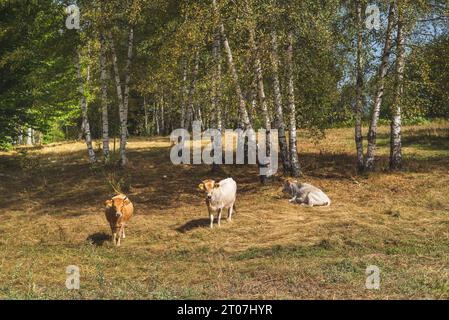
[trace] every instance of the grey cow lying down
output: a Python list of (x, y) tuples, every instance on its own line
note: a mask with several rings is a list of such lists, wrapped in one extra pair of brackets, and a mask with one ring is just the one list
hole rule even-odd
[(293, 179), (287, 179), (284, 184), (283, 192), (288, 193), (292, 198), (288, 201), (291, 202), (298, 203), (312, 207), (315, 206), (330, 206), (331, 201), (328, 197), (323, 191), (318, 188), (306, 183), (298, 183), (298, 181)]

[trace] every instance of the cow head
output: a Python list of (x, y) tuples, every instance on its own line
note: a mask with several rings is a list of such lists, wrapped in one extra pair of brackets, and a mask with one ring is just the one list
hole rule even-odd
[(292, 194), (293, 188), (292, 190), (293, 185), (298, 184), (298, 181), (296, 179), (286, 178), (284, 182), (282, 192), (286, 193), (290, 195)]
[(117, 216), (121, 216), (122, 214), (121, 210), (122, 210), (124, 206), (128, 205), (131, 201), (124, 195), (120, 194), (120, 195), (115, 196), (111, 199), (105, 201), (105, 206), (107, 211), (108, 210), (113, 211)]
[(215, 180), (208, 179), (203, 181), (198, 185), (198, 186), (200, 190), (202, 190), (206, 192), (206, 197), (209, 201), (212, 197), (212, 194), (215, 189), (220, 187), (219, 183), (214, 181)]

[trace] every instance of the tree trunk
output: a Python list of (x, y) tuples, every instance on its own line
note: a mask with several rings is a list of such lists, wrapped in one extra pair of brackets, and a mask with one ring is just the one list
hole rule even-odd
[(180, 124), (181, 128), (186, 128), (186, 99), (188, 96), (189, 92), (187, 86), (187, 63), (185, 57), (182, 62), (182, 85), (180, 98), (181, 106), (181, 120)]
[(100, 36), (100, 68), (101, 72), (100, 77), (102, 96), (101, 97), (102, 121), (103, 152), (105, 162), (109, 162), (109, 128), (108, 117), (107, 84), (107, 79), (106, 56), (106, 40), (103, 33)]
[(154, 106), (153, 117), (156, 130), (156, 134), (159, 135), (160, 135), (160, 128), (158, 114), (158, 108), (157, 103), (154, 103)]
[[(271, 121), (266, 101), (266, 97), (264, 87), (263, 76), (263, 72), (259, 55), (258, 48), (256, 42), (254, 29), (250, 29), (250, 45), (254, 61), (254, 70), (256, 82), (257, 90), (257, 96), (260, 107), (262, 114), (264, 123), (264, 127), (266, 131), (266, 153), (267, 159), (270, 159), (271, 149)], [(266, 176), (261, 176), (261, 182), (264, 183), (271, 177), (271, 172)], [(271, 165), (270, 163), (258, 164), (260, 165), (267, 166)]]
[(144, 118), (145, 130), (145, 135), (149, 136), (150, 134), (150, 130), (148, 118), (149, 117), (148, 112), (147, 104), (146, 100), (146, 96), (144, 94), (143, 101)]
[[(220, 103), (221, 97), (221, 67), (220, 44), (220, 34), (216, 32), (212, 48), (212, 53), (214, 66), (212, 82), (211, 103), (211, 110), (213, 114), (213, 122), (212, 126), (219, 130), (220, 132), (222, 131), (221, 114), (221, 107)], [(217, 172), (219, 169), (219, 165), (214, 161), (212, 165), (212, 172)], [(215, 137), (211, 136), (211, 143), (214, 144), (214, 138)], [(214, 155), (214, 151), (212, 148), (212, 158)]]
[(125, 69), (125, 74), (124, 95), (124, 103), (123, 103), (125, 110), (125, 115), (126, 125), (127, 123), (128, 112), (129, 90), (129, 86), (131, 71), (130, 71), (132, 60), (133, 52), (134, 34), (134, 30), (131, 26), (129, 31), (128, 38), (128, 48), (126, 64)]
[[(249, 103), (248, 114), (250, 122), (250, 123), (254, 123), (254, 121), (257, 117), (257, 100), (256, 102), (257, 96), (257, 79), (255, 75), (253, 73), (252, 77), (247, 94), (247, 100)], [(250, 58), (248, 69), (251, 70), (252, 66), (250, 65), (254, 65), (254, 61)]]
[(250, 121), (248, 113), (245, 102), (240, 85), (238, 76), (236, 68), (234, 63), (231, 49), (224, 30), (224, 26), (222, 23), (220, 26), (222, 41), (223, 39), (223, 43), (227, 56), (228, 64), (230, 69), (234, 84), (239, 105), (240, 120), (240, 125), (244, 130), (252, 128)]
[(187, 119), (188, 123), (187, 124), (187, 128), (190, 128), (194, 119), (194, 117), (196, 117), (195, 113), (194, 102), (194, 93), (196, 85), (197, 77), (199, 70), (199, 49), (197, 49), (195, 53), (194, 60), (193, 64), (192, 77), (188, 94)]
[(83, 78), (82, 80), (80, 61), (79, 54), (76, 54), (75, 59), (75, 67), (76, 69), (79, 88), (80, 100), (80, 104), (82, 113), (82, 117), (84, 125), (84, 133), (90, 162), (92, 163), (96, 162), (96, 157), (93, 148), (92, 143), (89, 123), (88, 118), (88, 114), (86, 98), (84, 93)]
[(394, 14), (394, 6), (390, 1), (390, 5), (388, 17), (388, 22), (384, 47), (382, 56), (382, 60), (379, 69), (378, 81), (378, 85), (373, 107), (372, 116), (369, 129), (368, 137), (368, 141), (367, 154), (365, 164), (365, 171), (374, 171), (375, 167), (374, 161), (376, 144), (377, 128), (378, 121), (379, 119), (380, 109), (384, 93), (384, 83), (385, 77), (387, 73), (388, 67), (388, 62), (390, 54), (392, 40), (391, 39), (391, 35), (393, 26)]
[(33, 145), (32, 140), (32, 128), (27, 128), (27, 140), (26, 145), (30, 146)]
[(78, 136), (78, 140), (81, 140), (83, 138), (85, 130), (85, 123), (83, 118), (82, 121), (80, 131)]
[[(90, 65), (91, 64), (87, 63), (86, 78), (86, 84), (87, 90), (89, 93), (90, 86), (91, 74), (90, 69)], [(91, 49), (91, 45), (90, 40), (87, 45), (88, 55), (88, 61), (90, 61), (92, 51)]]
[(288, 34), (287, 61), (288, 92), (289, 116), (290, 133), (289, 136), (290, 166), (291, 175), (294, 177), (299, 177), (300, 173), (301, 173), (297, 150), (297, 141), (296, 118), (296, 111), (294, 89), (293, 62), (293, 33), (291, 30)]
[(160, 100), (160, 122), (161, 132), (164, 136), (165, 132), (165, 118), (164, 105), (165, 103), (163, 94), (162, 93)]
[(362, 8), (362, 0), (357, 0), (356, 7), (357, 44), (356, 71), (356, 103), (354, 112), (355, 120), (355, 138), (357, 158), (357, 168), (358, 172), (363, 171), (364, 165), (363, 145), (362, 124), (363, 93), (363, 81), (364, 83), (362, 60), (363, 41)]
[(41, 145), (42, 143), (42, 133), (39, 131), (35, 131), (35, 144), (37, 145)]
[[(223, 43), (224, 48), (226, 52), (228, 64), (230, 69), (236, 92), (237, 97), (239, 104), (239, 111), (240, 115), (239, 119), (241, 127), (246, 130), (252, 128), (245, 102), (242, 92), (237, 71), (233, 59), (233, 55), (225, 31), (224, 25), (220, 20), (219, 24), (219, 28), (221, 39)], [(213, 0), (213, 10), (217, 12), (216, 1), (217, 0)]]
[(21, 127), (19, 130), (20, 134), (18, 136), (17, 143), (18, 145), (22, 145), (24, 140), (23, 137), (23, 131)]
[(222, 107), (221, 103), (222, 95), (222, 82), (221, 77), (222, 71), (221, 63), (222, 59), (221, 58), (221, 51), (220, 34), (217, 32), (215, 42), (215, 55), (216, 73), (215, 82), (216, 80), (215, 89), (215, 106), (216, 104), (215, 114), (216, 128), (222, 132)]
[(198, 104), (196, 108), (195, 109), (195, 120), (200, 122), (202, 124), (201, 127), (203, 127), (203, 119), (202, 115), (201, 104)]
[(284, 173), (288, 174), (291, 170), (290, 169), (290, 165), (288, 153), (288, 147), (285, 132), (285, 126), (283, 117), (282, 96), (280, 87), (279, 74), (279, 64), (278, 51), (277, 36), (275, 32), (272, 32), (272, 53), (271, 57), (274, 93), (275, 106), (276, 112), (275, 123), (278, 130), (279, 147), (280, 151), (280, 156), (283, 167)]
[(121, 163), (123, 166), (127, 164), (126, 150), (127, 134), (128, 132), (127, 127), (128, 105), (129, 90), (130, 70), (131, 62), (132, 58), (133, 40), (133, 28), (130, 28), (128, 38), (128, 49), (126, 65), (125, 70), (125, 77), (124, 96), (122, 93), (122, 87), (118, 65), (117, 56), (115, 49), (114, 43), (111, 32), (109, 32), (109, 37), (111, 49), (117, 92), (119, 104), (120, 132), (120, 153)]
[(401, 106), (403, 90), (403, 84), (405, 60), (405, 37), (406, 37), (404, 29), (403, 12), (400, 6), (398, 10), (397, 45), (397, 54), (395, 76), (395, 91), (393, 100), (391, 113), (392, 117), (391, 124), (390, 157), (390, 161), (389, 165), (391, 170), (396, 170), (400, 169), (402, 165), (401, 138)]

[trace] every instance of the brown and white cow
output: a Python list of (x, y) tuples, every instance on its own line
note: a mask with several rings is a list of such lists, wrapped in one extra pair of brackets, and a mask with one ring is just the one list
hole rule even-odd
[(220, 228), (221, 216), (223, 209), (228, 209), (228, 221), (231, 222), (232, 220), (232, 215), (235, 210), (235, 205), (237, 186), (235, 181), (231, 178), (227, 178), (218, 182), (210, 179), (205, 180), (198, 186), (201, 190), (205, 191), (206, 195), (206, 202), (210, 218), (210, 228), (213, 228), (214, 212), (218, 212), (218, 218), (217, 216), (218, 225)]
[(122, 194), (118, 194), (105, 202), (106, 209), (105, 214), (106, 218), (110, 225), (112, 234), (112, 240), (115, 245), (120, 246), (121, 238), (125, 238), (125, 226), (133, 214), (134, 209), (132, 203), (126, 195)]

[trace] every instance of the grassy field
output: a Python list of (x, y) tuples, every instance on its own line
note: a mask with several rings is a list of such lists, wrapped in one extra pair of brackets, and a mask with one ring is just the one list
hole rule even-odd
[[(223, 166), (221, 174), (210, 176), (210, 166), (173, 166), (169, 160), (170, 144), (168, 138), (132, 139), (128, 146), (130, 167), (119, 171), (114, 166), (89, 168), (84, 143), (60, 143), (38, 148), (26, 148), (0, 154), (0, 299), (72, 299), (138, 299), (210, 298), (289, 299), (408, 299), (449, 299), (449, 123), (440, 122), (427, 125), (405, 127), (403, 134), (405, 169), (397, 173), (388, 172), (388, 127), (381, 127), (379, 141), (379, 171), (368, 176), (357, 176), (354, 167), (353, 129), (334, 129), (327, 131), (326, 137), (316, 143), (301, 132), (299, 142), (300, 161), (304, 172), (303, 180), (322, 188), (334, 202), (328, 208), (309, 208), (290, 204), (280, 191), (281, 180), (265, 187), (259, 184), (256, 166)], [(231, 176), (238, 182), (237, 212), (232, 223), (222, 222), (222, 228), (209, 229), (207, 212), (202, 194), (197, 189), (198, 182), (206, 178), (221, 178)], [(104, 216), (103, 202), (112, 194), (111, 181), (125, 190), (134, 203), (136, 210), (121, 247), (115, 248), (109, 240), (109, 229)], [(366, 290), (365, 285), (365, 268), (374, 264), (381, 269), (381, 285), (379, 290)], [(77, 265), (81, 272), (81, 290), (65, 289), (67, 265)]]

